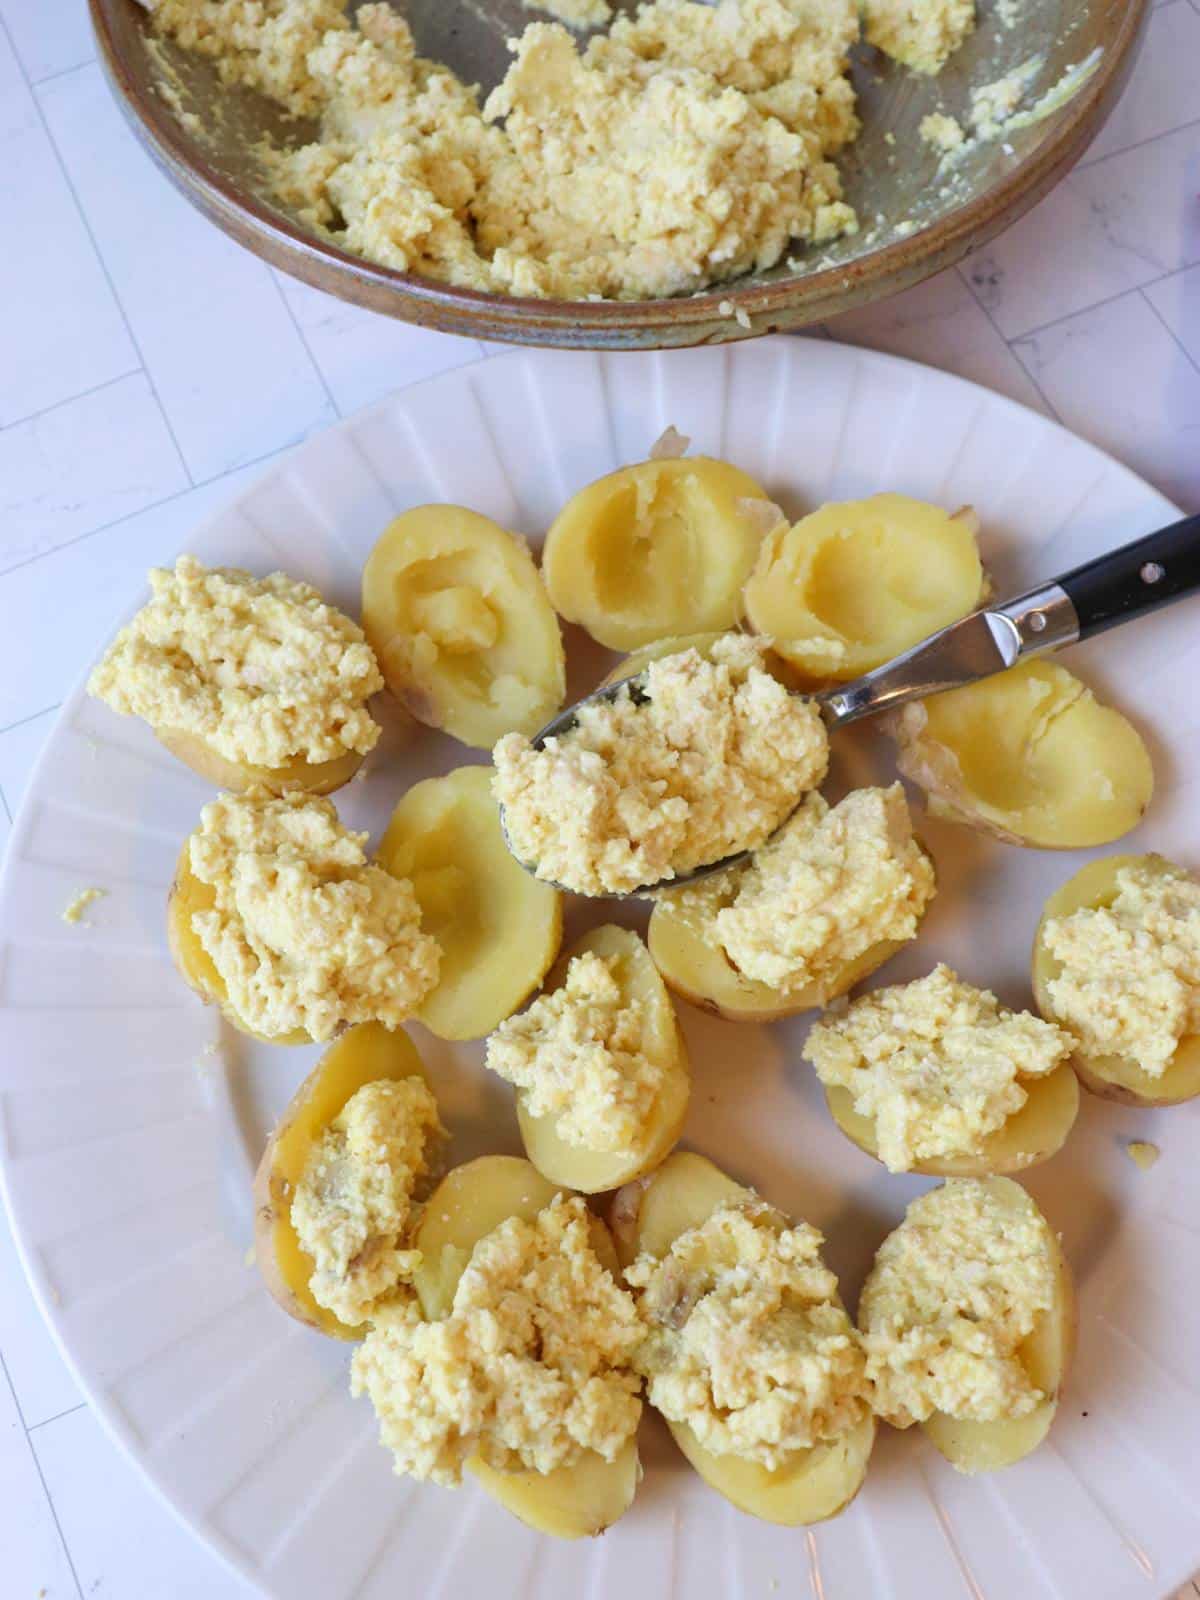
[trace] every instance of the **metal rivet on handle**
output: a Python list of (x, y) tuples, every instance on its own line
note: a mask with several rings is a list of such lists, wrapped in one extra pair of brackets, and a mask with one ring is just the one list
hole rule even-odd
[(1047, 625), (1047, 619), (1044, 613), (1040, 611), (1033, 611), (1028, 618), (1028, 623), (1031, 630), (1036, 633), (1044, 631)]
[(1159, 582), (1165, 575), (1165, 569), (1158, 562), (1147, 562), (1140, 570), (1140, 576), (1143, 582), (1149, 585)]

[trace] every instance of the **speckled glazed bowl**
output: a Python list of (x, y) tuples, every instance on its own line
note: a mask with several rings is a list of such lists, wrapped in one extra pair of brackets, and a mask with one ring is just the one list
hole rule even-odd
[[(863, 222), (859, 234), (803, 256), (800, 271), (783, 265), (687, 298), (596, 303), (523, 299), (456, 288), (371, 263), (314, 234), (280, 209), (261, 188), (249, 150), (265, 132), (286, 132), (275, 108), (249, 92), (223, 87), (209, 64), (167, 48), (174, 92), (162, 95), (160, 65), (148, 47), (146, 12), (133, 0), (89, 0), (102, 60), (127, 119), (160, 167), (208, 218), (268, 262), (343, 299), (404, 320), (483, 339), (579, 348), (630, 349), (695, 345), (796, 328), (904, 289), (959, 260), (1025, 212), (1061, 178), (1095, 135), (1129, 76), (1150, 0), (1016, 0), (997, 10), (996, 0), (980, 0), (980, 26), (936, 79), (919, 78), (860, 45), (852, 68), (864, 130), (841, 162), (848, 196)], [(990, 82), (1037, 57), (1029, 99), (1044, 95), (1069, 69), (1094, 57), (1095, 66), (1054, 110), (999, 140), (977, 145), (956, 165), (951, 182), (916, 133), (922, 116), (935, 109), (964, 114), (972, 86)], [(491, 88), (509, 60), (503, 42), (531, 19), (518, 0), (409, 0), (404, 7), (422, 53), (449, 63), (464, 79)]]

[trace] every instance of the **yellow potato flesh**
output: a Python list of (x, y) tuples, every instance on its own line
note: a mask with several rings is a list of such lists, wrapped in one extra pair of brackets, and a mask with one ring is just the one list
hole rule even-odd
[(294, 791), (326, 795), (344, 786), (362, 766), (365, 755), (356, 751), (348, 751), (336, 758), (314, 764), (298, 756), (279, 767), (268, 767), (230, 760), (193, 735), (170, 729), (156, 731), (156, 736), (163, 745), (194, 771), (222, 790), (241, 792), (253, 787), (261, 787), (276, 795)]
[(729, 628), (742, 617), (742, 589), (754, 563), (762, 537), (762, 522), (738, 503), (743, 500), (767, 500), (763, 489), (741, 470), (709, 457), (655, 460), (621, 469), (579, 491), (562, 510), (547, 535), (542, 565), (552, 602), (562, 617), (582, 625), (596, 640), (614, 649), (629, 651), (666, 636)]
[[(1154, 1077), (1130, 1059), (1115, 1055), (1095, 1056), (1075, 1051), (1074, 1067), (1085, 1087), (1100, 1096), (1130, 1104), (1163, 1106), (1180, 1103), (1200, 1095), (1200, 1035), (1185, 1035), (1162, 1074)], [(1137, 856), (1122, 853), (1086, 865), (1047, 899), (1039, 924), (1033, 950), (1032, 981), (1039, 1008), (1047, 1020), (1056, 1021), (1048, 984), (1060, 975), (1062, 968), (1045, 946), (1043, 931), (1048, 920), (1063, 918), (1082, 908), (1099, 909), (1111, 905), (1117, 894), (1117, 873), (1124, 867), (1139, 865), (1159, 874), (1173, 872), (1172, 864), (1158, 855)]]
[(378, 850), (377, 862), (394, 876), (410, 880), (421, 909), (421, 929), (436, 940), (442, 952), (437, 986), (425, 999), (416, 1016), (443, 1040), (481, 1038), (519, 1007), (541, 981), (558, 952), (562, 928), (562, 897), (557, 890), (526, 873), (509, 854), (490, 787), (491, 767), (470, 766), (413, 786), (398, 803)]
[(1100, 703), (1073, 675), (1054, 662), (1036, 658), (982, 682), (935, 696), (900, 713), (891, 726), (899, 744), (900, 772), (928, 791), (931, 813), (982, 828), (1011, 842), (1047, 848), (1083, 848), (1112, 842), (1137, 824), (1148, 807), (1153, 789), (1153, 773), (1147, 749), (1133, 725), (1121, 713)]
[(372, 1022), (350, 1029), (330, 1047), (293, 1097), (265, 1149), (254, 1180), (256, 1261), (273, 1295), (289, 1314), (330, 1336), (346, 1339), (361, 1339), (366, 1327), (348, 1325), (315, 1300), (309, 1287), (314, 1264), (302, 1247), (291, 1220), (291, 1201), (302, 1178), (313, 1147), (354, 1094), (371, 1082), (427, 1076), (415, 1046), (407, 1034)]
[[(846, 1506), (862, 1485), (874, 1439), (875, 1419), (869, 1415), (839, 1440), (795, 1452), (774, 1471), (739, 1457), (717, 1455), (705, 1448), (688, 1425), (665, 1419), (679, 1447), (701, 1477), (738, 1508), (765, 1521), (788, 1526), (805, 1525), (831, 1517)], [(679, 1235), (702, 1224), (721, 1205), (748, 1198), (752, 1192), (737, 1184), (702, 1156), (681, 1151), (668, 1158), (653, 1176), (615, 1198), (617, 1252), (625, 1266), (642, 1251), (660, 1259)]]
[(672, 1003), (644, 944), (636, 934), (616, 926), (604, 926), (592, 931), (571, 948), (547, 989), (552, 992), (564, 981), (567, 962), (586, 951), (614, 961), (613, 971), (626, 1003), (638, 1008), (644, 1030), (644, 1054), (666, 1065), (667, 1071), (661, 1095), (637, 1140), (628, 1150), (596, 1150), (568, 1142), (557, 1133), (557, 1119), (551, 1115), (533, 1116), (525, 1108), (525, 1094), (517, 1092), (517, 1110), (522, 1139), (529, 1159), (547, 1179), (587, 1194), (613, 1189), (658, 1165), (677, 1141), (686, 1113), (691, 1090), (685, 1047), (677, 1025)]
[[(705, 937), (697, 920), (673, 909), (669, 893), (658, 898), (649, 923), (648, 940), (650, 955), (669, 988), (695, 1005), (731, 1020), (766, 1022), (813, 1009), (846, 992), (904, 947), (902, 941), (880, 941), (817, 984), (787, 994), (746, 976), (731, 962), (721, 945)], [(737, 886), (731, 875), (729, 899), (733, 898)]]
[(364, 566), (361, 621), (389, 689), (419, 721), (443, 729), (470, 746), (489, 748), (507, 731), (534, 733), (560, 706), (565, 692), (565, 663), (559, 627), (532, 557), (518, 538), (479, 514), (450, 504), (415, 508), (396, 518), (383, 533)]
[[(531, 1220), (562, 1190), (541, 1176), (529, 1162), (513, 1157), (488, 1155), (451, 1171), (430, 1197), (413, 1243), (423, 1254), (414, 1281), (424, 1316), (431, 1321), (448, 1315), (459, 1279), (476, 1244), (511, 1216)], [(611, 1463), (590, 1451), (575, 1463), (548, 1473), (500, 1471), (473, 1457), (467, 1467), (489, 1494), (520, 1520), (538, 1531), (566, 1540), (601, 1533), (629, 1509), (641, 1475), (636, 1440), (631, 1440)], [(591, 1239), (599, 1259), (616, 1275), (618, 1267), (610, 1236), (600, 1218), (594, 1218)]]
[(190, 867), (189, 844), (186, 840), (176, 865), (175, 875), (168, 898), (167, 917), (168, 946), (177, 969), (191, 988), (208, 1002), (216, 1005), (229, 1022), (241, 1032), (272, 1044), (289, 1045), (312, 1043), (311, 1037), (302, 1029), (279, 1035), (265, 1035), (249, 1027), (237, 1014), (229, 1002), (227, 985), (193, 929), (192, 918), (195, 913), (211, 909), (215, 902), (215, 893), (211, 886), (197, 878)]
[[(967, 1154), (943, 1155), (916, 1161), (909, 1170), (922, 1174), (948, 1176), (980, 1176), (1016, 1172), (1047, 1159), (1062, 1147), (1075, 1121), (1079, 1103), (1078, 1081), (1071, 1067), (1065, 1063), (1044, 1077), (1026, 1080), (1027, 1102), (982, 1142), (978, 1150)], [(851, 1091), (838, 1085), (823, 1088), (827, 1104), (838, 1127), (861, 1149), (878, 1159), (874, 1118), (855, 1112)]]
[(653, 662), (674, 654), (682, 653), (690, 649), (696, 649), (703, 658), (709, 659), (713, 643), (725, 636), (725, 630), (667, 637), (656, 640), (628, 654), (606, 676), (602, 684), (609, 684), (640, 673)]
[[(862, 501), (827, 504), (793, 526), (782, 523), (767, 535), (744, 593), (747, 613), (756, 630), (772, 637), (775, 649), (811, 682), (848, 680), (886, 661), (978, 606), (984, 581), (976, 540), (977, 520), (970, 511), (954, 514), (899, 494), (881, 494)], [(834, 645), (836, 653), (809, 645), (810, 640)]]
[[(939, 1452), (959, 1471), (972, 1474), (994, 1470), (1016, 1463), (1038, 1446), (1049, 1431), (1073, 1352), (1077, 1318), (1073, 1277), (1052, 1230), (1049, 1236), (1053, 1257), (1055, 1284), (1052, 1308), (1040, 1316), (1033, 1330), (1017, 1351), (1032, 1382), (1047, 1395), (1047, 1399), (1024, 1417), (986, 1421), (960, 1419), (938, 1412), (920, 1425)], [(986, 1180), (1015, 1213), (1037, 1207), (1025, 1190), (1008, 1178), (994, 1177)]]

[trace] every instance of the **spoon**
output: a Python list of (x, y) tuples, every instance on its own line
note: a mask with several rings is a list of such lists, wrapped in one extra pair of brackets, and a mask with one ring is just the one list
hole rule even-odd
[[(985, 679), (1030, 658), (1091, 637), (1200, 590), (1200, 515), (1190, 516), (1102, 556), (1004, 603), (987, 605), (935, 633), (891, 661), (852, 681), (811, 696), (831, 731), (864, 718), (897, 708), (908, 702)], [(532, 739), (534, 749), (572, 732), (582, 707), (611, 701), (626, 688), (636, 705), (648, 702), (644, 671), (605, 685), (556, 715)], [(610, 894), (603, 898), (639, 898), (692, 883), (746, 860), (753, 851), (741, 850), (681, 874), (624, 894)], [(537, 872), (513, 850), (501, 807), (501, 819), (511, 854), (527, 872)]]

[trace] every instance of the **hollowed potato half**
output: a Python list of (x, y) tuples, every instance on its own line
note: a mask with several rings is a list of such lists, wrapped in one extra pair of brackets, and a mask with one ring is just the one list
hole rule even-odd
[(763, 521), (740, 503), (746, 500), (768, 501), (764, 490), (748, 475), (728, 463), (705, 457), (654, 460), (620, 469), (579, 491), (560, 512), (546, 538), (542, 565), (551, 600), (561, 616), (584, 627), (591, 636), (609, 648), (630, 651), (663, 637), (730, 628), (742, 617), (742, 589), (752, 569), (762, 537)]
[(205, 1002), (216, 1005), (226, 1019), (241, 1032), (269, 1043), (287, 1045), (312, 1043), (311, 1036), (303, 1029), (280, 1035), (265, 1035), (251, 1028), (242, 1020), (229, 1001), (227, 985), (193, 929), (192, 918), (195, 913), (211, 909), (216, 900), (213, 888), (195, 876), (190, 865), (189, 841), (185, 841), (176, 865), (175, 874), (168, 896), (167, 911), (168, 947), (176, 967), (185, 981)]
[[(957, 1419), (945, 1413), (935, 1413), (920, 1426), (939, 1452), (959, 1471), (972, 1474), (996, 1470), (1013, 1464), (1032, 1452), (1045, 1439), (1056, 1413), (1059, 1397), (1074, 1350), (1077, 1321), (1077, 1305), (1072, 1274), (1053, 1230), (1046, 1230), (1053, 1257), (1055, 1288), (1051, 1308), (1041, 1316), (1017, 1353), (1032, 1382), (1048, 1396), (1046, 1400), (1026, 1416), (985, 1422)], [(1026, 1190), (1009, 1178), (996, 1176), (986, 1180), (999, 1199), (1016, 1214), (1028, 1209), (1041, 1214)]]
[(468, 745), (488, 749), (509, 730), (532, 734), (557, 711), (565, 692), (564, 654), (558, 623), (525, 542), (480, 514), (452, 505), (429, 505), (405, 512), (386, 527), (365, 565), (362, 590), (362, 625), (389, 689), (419, 721), (444, 730)]
[[(560, 1191), (525, 1160), (507, 1156), (485, 1156), (451, 1171), (430, 1197), (413, 1243), (423, 1254), (414, 1279), (423, 1314), (429, 1321), (447, 1316), (457, 1285), (475, 1245), (511, 1216), (531, 1221)], [(467, 1468), (502, 1506), (537, 1531), (568, 1539), (601, 1533), (630, 1508), (641, 1472), (635, 1439), (610, 1463), (591, 1451), (574, 1464), (548, 1473), (500, 1471), (473, 1457)], [(601, 1261), (615, 1276), (620, 1272), (611, 1238), (601, 1219), (594, 1218), (591, 1243)]]
[[(916, 1162), (909, 1170), (921, 1174), (945, 1176), (982, 1176), (1017, 1172), (1047, 1159), (1062, 1147), (1075, 1121), (1079, 1104), (1078, 1083), (1070, 1065), (1066, 1062), (1045, 1076), (1025, 1081), (1028, 1098), (1023, 1106), (983, 1141), (978, 1150), (968, 1154), (938, 1156)], [(823, 1086), (827, 1105), (837, 1125), (859, 1148), (878, 1159), (874, 1118), (855, 1111), (851, 1092), (843, 1086)]]
[[(791, 1526), (810, 1524), (837, 1515), (854, 1497), (864, 1480), (876, 1429), (870, 1415), (838, 1441), (798, 1451), (784, 1464), (772, 1470), (735, 1456), (719, 1456), (706, 1449), (687, 1425), (664, 1419), (679, 1447), (701, 1477), (739, 1509), (768, 1522)], [(614, 1197), (611, 1218), (618, 1255), (624, 1267), (643, 1251), (660, 1259), (679, 1235), (702, 1224), (720, 1205), (749, 1198), (752, 1192), (735, 1183), (704, 1157), (688, 1152), (676, 1152), (651, 1176), (628, 1186)]]
[(318, 795), (330, 794), (348, 783), (361, 767), (366, 756), (360, 751), (348, 751), (341, 756), (315, 764), (297, 756), (280, 767), (268, 767), (230, 760), (194, 735), (175, 730), (155, 730), (156, 738), (173, 754), (199, 775), (220, 789), (241, 793), (253, 787), (261, 787), (276, 795), (297, 791)]
[[(1085, 1088), (1103, 1098), (1134, 1105), (1163, 1106), (1179, 1103), (1200, 1096), (1200, 1035), (1188, 1035), (1181, 1040), (1173, 1057), (1160, 1077), (1150, 1075), (1130, 1059), (1118, 1056), (1086, 1056), (1077, 1049), (1071, 1062)], [(1098, 909), (1112, 904), (1117, 894), (1117, 873), (1121, 868), (1136, 865), (1164, 874), (1172, 870), (1172, 864), (1159, 855), (1138, 856), (1125, 854), (1108, 857), (1085, 866), (1049, 897), (1043, 910), (1034, 943), (1031, 979), (1039, 1008), (1046, 1020), (1055, 1021), (1048, 984), (1060, 974), (1062, 968), (1046, 948), (1042, 934), (1046, 923), (1083, 908)]]
[(526, 1110), (524, 1092), (516, 1092), (517, 1115), (524, 1146), (531, 1162), (549, 1180), (588, 1194), (614, 1189), (657, 1166), (678, 1141), (691, 1093), (686, 1050), (669, 996), (642, 940), (631, 931), (607, 924), (588, 933), (566, 954), (547, 986), (552, 991), (564, 982), (568, 961), (587, 951), (614, 962), (613, 971), (625, 1002), (638, 1008), (645, 1033), (645, 1054), (665, 1067), (662, 1093), (634, 1146), (626, 1150), (594, 1150), (568, 1142), (557, 1133), (557, 1119), (550, 1115), (534, 1116)]
[(897, 741), (899, 771), (926, 791), (931, 814), (968, 825), (1013, 844), (1059, 849), (1097, 846), (1115, 840), (1135, 826), (1148, 808), (1153, 789), (1153, 771), (1147, 750), (1135, 727), (1118, 711), (1101, 703), (1086, 686), (1058, 663), (1036, 658), (985, 680), (907, 706), (888, 721), (888, 730)]
[(980, 602), (984, 581), (976, 539), (979, 519), (967, 508), (956, 513), (890, 492), (859, 501), (827, 504), (792, 526), (782, 522), (766, 536), (745, 590), (746, 613), (755, 629), (771, 637), (776, 650), (809, 682), (848, 681), (894, 657), (932, 633), (972, 611)]
[(308, 1163), (313, 1146), (358, 1090), (373, 1082), (426, 1076), (416, 1047), (406, 1033), (369, 1022), (350, 1029), (328, 1049), (294, 1095), (267, 1144), (254, 1178), (255, 1252), (257, 1265), (272, 1296), (289, 1315), (331, 1337), (353, 1340), (363, 1337), (366, 1326), (349, 1326), (315, 1300), (309, 1287), (314, 1265), (301, 1246), (291, 1219), (292, 1198)]
[(526, 873), (508, 852), (490, 785), (491, 767), (471, 766), (417, 784), (400, 799), (378, 849), (377, 862), (394, 876), (410, 880), (421, 910), (421, 928), (436, 940), (442, 952), (438, 982), (415, 1015), (443, 1040), (481, 1038), (519, 1007), (541, 981), (558, 952), (562, 930), (562, 899), (558, 890)]
[[(905, 941), (881, 940), (821, 982), (787, 994), (742, 973), (716, 941), (705, 937), (705, 924), (698, 916), (675, 907), (669, 891), (657, 897), (648, 928), (648, 944), (651, 957), (668, 987), (690, 1003), (732, 1021), (768, 1022), (826, 1005), (884, 964), (905, 946)], [(722, 904), (730, 904), (737, 890), (737, 868), (730, 870), (728, 893), (722, 897)]]

